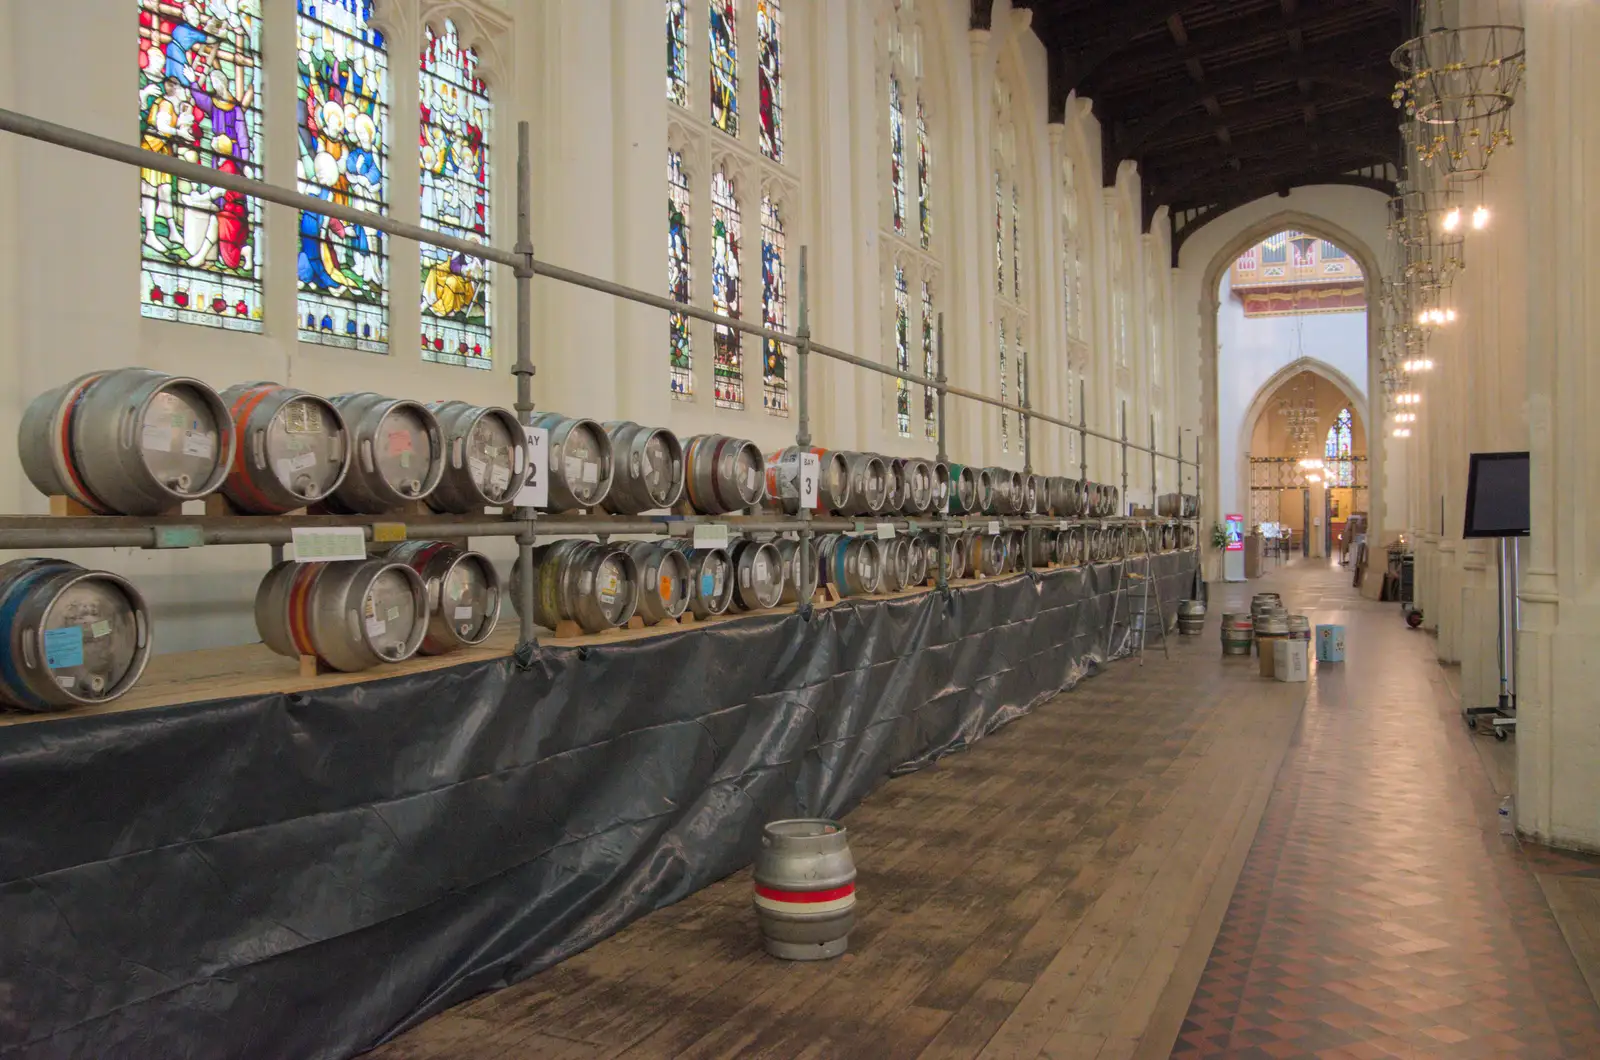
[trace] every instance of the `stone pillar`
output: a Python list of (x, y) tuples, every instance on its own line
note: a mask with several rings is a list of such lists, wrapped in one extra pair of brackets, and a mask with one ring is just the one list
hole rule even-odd
[(1600, 228), (1600, 206), (1587, 147), (1600, 133), (1600, 72), (1592, 58), (1600, 44), (1600, 8), (1551, 0), (1530, 0), (1526, 7), (1528, 77), (1522, 104), (1527, 132), (1518, 148), (1527, 152), (1527, 387), (1532, 477), (1532, 537), (1525, 552), (1521, 581), (1522, 633), (1519, 639), (1518, 829), (1545, 842), (1600, 850), (1600, 697), (1595, 693), (1600, 643), (1600, 536), (1594, 529), (1600, 506), (1600, 428), (1595, 419), (1600, 372), (1594, 362), (1600, 324), (1589, 307), (1600, 297), (1600, 268), (1590, 259)]

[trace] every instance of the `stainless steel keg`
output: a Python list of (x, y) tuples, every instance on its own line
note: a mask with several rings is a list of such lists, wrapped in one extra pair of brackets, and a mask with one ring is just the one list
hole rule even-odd
[(910, 539), (903, 535), (897, 535), (892, 538), (878, 542), (882, 567), (880, 586), (882, 592), (897, 592), (912, 586), (912, 551)]
[(783, 595), (785, 572), (781, 555), (771, 543), (743, 539), (734, 544), (731, 557), (734, 571), (733, 607), (742, 611), (764, 610), (776, 607)]
[(906, 537), (909, 555), (909, 568), (907, 586), (922, 586), (927, 582), (929, 575), (929, 563), (931, 554), (920, 537)]
[(928, 512), (932, 514), (940, 515), (949, 511), (951, 488), (951, 471), (948, 463), (936, 461), (930, 464), (933, 486)]
[(330, 509), (346, 513), (383, 514), (404, 506), (407, 502), (424, 500), (438, 485), (446, 465), (443, 437), (437, 418), (426, 407), (414, 401), (394, 399), (369, 391), (337, 395), (330, 399), (344, 419), (354, 452), (346, 476), (325, 502)]
[(548, 453), (549, 469), (548, 509), (554, 511), (598, 508), (606, 498), (612, 485), (614, 471), (613, 450), (610, 437), (600, 424), (590, 419), (568, 417), (555, 412), (534, 413), (530, 425), (547, 428), (549, 435)]
[(408, 565), (421, 576), (427, 593), (428, 607), (427, 629), (419, 650), (426, 655), (439, 655), (483, 643), (495, 629), (500, 616), (502, 596), (498, 575), (492, 563), (483, 554), (443, 541), (416, 540), (403, 542), (388, 550), (387, 559)]
[(1206, 605), (1204, 601), (1192, 599), (1180, 601), (1177, 614), (1178, 626), (1178, 632), (1183, 635), (1193, 636), (1198, 635), (1202, 632), (1206, 615)]
[(434, 402), (427, 406), (439, 422), (446, 455), (444, 470), (436, 489), (428, 495), (427, 504), (435, 511), (449, 513), (481, 512), (487, 506), (508, 506), (522, 488), (529, 472), (525, 431), (512, 412), (504, 408), (475, 406), (461, 400)]
[(1249, 614), (1239, 613), (1226, 613), (1222, 615), (1221, 632), (1222, 651), (1224, 655), (1239, 656), (1247, 656), (1251, 654), (1254, 637), (1254, 627), (1252, 618)]
[(848, 845), (846, 828), (830, 819), (780, 820), (763, 826), (762, 844), (754, 869), (754, 902), (767, 953), (786, 960), (815, 960), (836, 957), (848, 951), (848, 937), (855, 923), (855, 866)]
[(722, 615), (730, 609), (734, 593), (735, 577), (731, 557), (726, 549), (712, 548), (689, 552), (691, 596), (690, 608), (695, 616), (702, 619)]
[(833, 586), (841, 597), (872, 594), (880, 591), (883, 565), (881, 549), (876, 539), (869, 537), (850, 537), (842, 535), (826, 535), (820, 547), (820, 561), (828, 582)]
[[(574, 539), (565, 539), (534, 549), (534, 621), (553, 631), (562, 619), (576, 623), (587, 634), (625, 625), (635, 612), (639, 601), (639, 577), (635, 560), (619, 546)], [(513, 567), (512, 584), (519, 584), (521, 559)], [(520, 612), (521, 602), (512, 594), (513, 606)]]
[(631, 515), (656, 510), (670, 510), (683, 497), (685, 469), (683, 448), (675, 434), (665, 429), (646, 427), (630, 421), (608, 421), (603, 425), (611, 441), (613, 470), (612, 485), (602, 503), (604, 510), (613, 514)]
[(933, 509), (936, 485), (934, 464), (920, 458), (896, 459), (905, 487), (899, 511), (911, 516), (922, 515)]
[(138, 367), (89, 374), (37, 396), (25, 409), (18, 430), (18, 450), (24, 473), (41, 494), (67, 496), (97, 514), (158, 515), (221, 488), (233, 462), (235, 443), (232, 420), (219, 395), (197, 378), (172, 376)]
[(882, 507), (872, 514), (899, 513), (905, 505), (907, 494), (904, 461), (880, 454), (874, 454), (883, 462), (888, 486)]
[(760, 504), (764, 495), (765, 458), (753, 442), (721, 435), (697, 435), (689, 439), (685, 446), (685, 493), (677, 508), (681, 514), (701, 513), (715, 515), (736, 513)]
[(949, 514), (958, 515), (972, 514), (981, 510), (979, 480), (979, 470), (969, 465), (957, 464), (949, 464), (948, 469), (950, 480), (948, 499)]
[(221, 399), (229, 407), (235, 441), (234, 456), (222, 491), (234, 508), (253, 514), (281, 514), (319, 502), (330, 496), (346, 476), (352, 453), (342, 416), (330, 402), (319, 396), (271, 382), (241, 383), (222, 392)]
[(286, 561), (273, 566), (260, 584), (255, 601), (255, 620), (261, 638), (272, 651), (288, 657), (314, 656), (330, 668), (346, 672), (359, 672), (386, 662), (399, 662), (416, 653), (428, 631), (428, 599), (423, 579), (410, 565), (385, 558), (301, 563)]
[(1008, 568), (1010, 559), (1007, 537), (1003, 534), (978, 534), (971, 546), (973, 550), (972, 566), (975, 574), (987, 577), (995, 577), (1005, 573)]
[(995, 500), (996, 484), (989, 468), (974, 468), (976, 487), (975, 500), (972, 512), (993, 514), (995, 508)]
[(128, 580), (110, 572), (88, 570), (63, 559), (26, 558), (0, 563), (0, 704), (27, 711), (45, 712), (110, 702), (132, 688), (145, 669), (151, 650), (151, 620), (143, 598)]
[(668, 542), (656, 541), (638, 541), (623, 546), (636, 564), (639, 581), (637, 614), (648, 626), (677, 619), (688, 609), (691, 592), (689, 560), (685, 553)]
[(891, 483), (889, 473), (882, 460), (874, 454), (855, 452), (842, 452), (847, 473), (848, 490), (839, 514), (854, 516), (866, 516), (883, 512), (886, 508)]

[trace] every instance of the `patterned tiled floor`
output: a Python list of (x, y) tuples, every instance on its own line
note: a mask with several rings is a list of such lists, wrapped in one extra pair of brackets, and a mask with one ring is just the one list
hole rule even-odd
[(1298, 740), (1285, 762), (1172, 1056), (1339, 1060), (1387, 1057), (1511, 1058), (1600, 1057), (1600, 1012), (1542, 895), (1531, 858), (1498, 832), (1492, 789), (1439, 681), (1430, 642), (1403, 627), (1393, 606), (1361, 602), (1339, 572), (1303, 563), (1274, 577), (1292, 610), (1348, 626), (1348, 660), (1342, 667), (1323, 666), (1314, 679)]

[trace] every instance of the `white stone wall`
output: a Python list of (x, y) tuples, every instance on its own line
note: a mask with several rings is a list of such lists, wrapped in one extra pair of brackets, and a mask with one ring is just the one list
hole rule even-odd
[[(1176, 343), (1190, 310), (1174, 290), (1165, 213), (1141, 233), (1138, 173), (1125, 164), (1114, 187), (1101, 189), (1100, 130), (1085, 100), (1069, 99), (1065, 123), (1048, 122), (1046, 55), (1025, 11), (996, 0), (991, 30), (971, 31), (969, 0), (916, 0), (933, 121), (935, 221), (950, 380), (958, 386), (996, 393), (989, 123), (996, 74), (1011, 85), (1017, 119), (1031, 400), (1041, 411), (1076, 414), (1078, 380), (1085, 382), (1089, 425), (1113, 434), (1120, 428), (1115, 394), (1126, 393), (1129, 437), (1145, 442), (1153, 416), (1166, 437), (1200, 422), (1187, 390), (1193, 350)], [(353, 389), (511, 405), (516, 303), (508, 270), (496, 270), (494, 372), (423, 363), (408, 340), (418, 324), (416, 246), (391, 241), (391, 353), (383, 357), (300, 343), (295, 338), (295, 213), (265, 207), (265, 335), (248, 335), (140, 319), (138, 301), (138, 174), (130, 168), (7, 136), (0, 143), (0, 343), (0, 434), (10, 437), (30, 397), (88, 370), (136, 364), (200, 377), (215, 386), (268, 378), (327, 394)], [(495, 243), (513, 242), (516, 122), (532, 123), (533, 237), (539, 258), (665, 294), (665, 150), (674, 109), (665, 100), (663, 5), (657, 0), (379, 0), (379, 16), (390, 32), (392, 214), (415, 222), (416, 64), (422, 23), (449, 15), (482, 54), (494, 99)], [(798, 247), (809, 246), (811, 321), (816, 340), (890, 363), (879, 217), (886, 179), (887, 106), (878, 72), (888, 0), (790, 0), (786, 3), (787, 159), (782, 167), (753, 167), (794, 196), (788, 223), (790, 325), (798, 323)], [(711, 407), (709, 327), (696, 331), (696, 362), (703, 375), (696, 402), (672, 401), (667, 388), (666, 314), (540, 278), (532, 301), (536, 402), (542, 409), (749, 436), (770, 450), (792, 441), (795, 422), (760, 410), (760, 350), (746, 343), (746, 410)], [(1, 105), (130, 143), (137, 129), (134, 5), (103, 0), (59, 0), (47, 5), (0, 4)], [(73, 558), (130, 575), (154, 604), (161, 652), (255, 640), (250, 604), (268, 549), (236, 546), (177, 554), (96, 549)], [(811, 390), (813, 434), (821, 446), (928, 452), (931, 444), (895, 437), (892, 382), (816, 358)], [(293, 5), (266, 0), (265, 161), (268, 180), (292, 186), (296, 151)], [(951, 400), (949, 450), (956, 460), (1022, 465), (1017, 445), (1001, 459), (996, 412)], [(1075, 472), (1079, 453), (1068, 431), (1035, 424), (1033, 465), (1043, 473)], [(1067, 216), (1075, 213), (1082, 271), (1077, 341), (1068, 337), (1063, 246)], [(37, 514), (47, 507), (11, 459), (0, 461), (0, 511)], [(740, 23), (744, 122), (755, 131), (755, 3), (746, 0)], [(704, 170), (696, 190), (696, 301), (709, 306), (709, 198)], [(745, 316), (759, 315), (759, 198), (745, 208)], [(707, 75), (704, 11), (692, 4), (690, 41), (698, 101)], [(1087, 449), (1090, 476), (1120, 483), (1117, 448), (1097, 441)], [(1127, 466), (1131, 497), (1150, 493), (1149, 458), (1135, 453)], [(1066, 160), (1073, 162), (1075, 211), (1064, 209)], [(1112, 360), (1112, 335), (1124, 335), (1125, 365)], [(1108, 249), (1114, 231), (1122, 248), (1115, 278)], [(1161, 490), (1175, 487), (1170, 464), (1157, 470)], [(1125, 306), (1126, 328), (1116, 329), (1111, 306)]]

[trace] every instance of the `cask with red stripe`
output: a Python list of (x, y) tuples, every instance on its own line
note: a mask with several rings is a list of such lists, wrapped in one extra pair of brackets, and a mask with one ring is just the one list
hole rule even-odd
[(351, 451), (342, 416), (327, 399), (272, 382), (250, 382), (235, 385), (221, 393), (232, 417), (235, 443), (234, 455), (222, 491), (237, 510), (254, 514), (281, 514), (324, 500), (339, 486), (347, 473)]
[(428, 630), (428, 602), (424, 580), (410, 565), (386, 559), (323, 562), (282, 562), (271, 569), (262, 581), (255, 600), (255, 620), (263, 641), (272, 651), (288, 657), (313, 656), (332, 669), (347, 672), (363, 671), (384, 662), (400, 662), (417, 652)]
[(763, 828), (762, 847), (754, 868), (754, 902), (766, 950), (775, 957), (791, 960), (818, 960), (836, 957), (848, 951), (848, 937), (855, 923), (856, 871), (847, 840), (847, 830), (835, 821), (820, 819), (797, 819), (771, 822)]
[(140, 367), (88, 374), (36, 397), (25, 410), (19, 426), (19, 453), (25, 474), (41, 494), (67, 496), (97, 514), (155, 516), (217, 490), (223, 483), (234, 457), (233, 425), (227, 408), (214, 390), (196, 378), (170, 376)]

